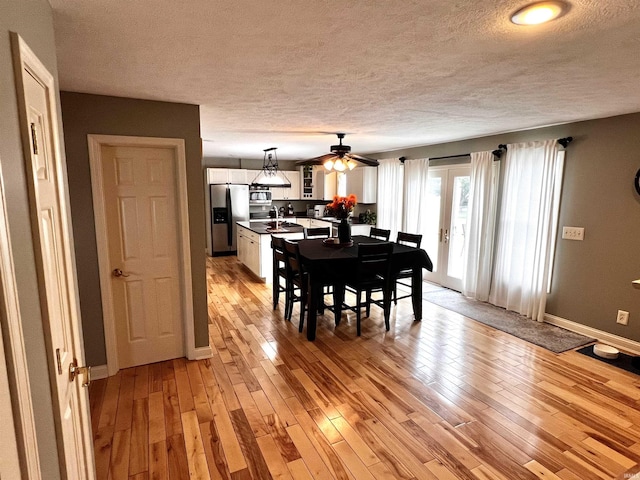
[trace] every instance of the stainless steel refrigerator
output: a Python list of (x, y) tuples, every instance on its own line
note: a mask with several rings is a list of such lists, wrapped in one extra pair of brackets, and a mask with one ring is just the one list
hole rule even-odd
[(211, 221), (211, 251), (213, 256), (217, 255), (232, 254), (237, 251), (236, 240), (237, 229), (236, 224), (237, 221), (249, 221), (249, 189), (248, 185), (233, 184), (211, 184), (210, 189)]

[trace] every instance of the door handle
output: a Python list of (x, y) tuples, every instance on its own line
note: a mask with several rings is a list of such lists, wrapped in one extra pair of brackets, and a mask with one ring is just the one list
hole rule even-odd
[(440, 228), (439, 233), (439, 242), (442, 243), (443, 239), (443, 230), (444, 229)]
[(91, 380), (91, 367), (89, 366), (78, 367), (76, 358), (70, 363), (69, 370), (69, 379), (72, 383), (78, 375), (84, 375), (84, 380), (82, 384), (83, 387), (89, 387)]
[(120, 269), (119, 268), (115, 268), (112, 272), (112, 275), (115, 277), (129, 277), (130, 275), (125, 273)]

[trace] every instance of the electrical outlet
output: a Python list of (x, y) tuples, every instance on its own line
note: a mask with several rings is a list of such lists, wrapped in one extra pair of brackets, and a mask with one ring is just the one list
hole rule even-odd
[(616, 320), (618, 324), (627, 325), (628, 325), (629, 317), (629, 312), (621, 310), (618, 310), (617, 316), (617, 320)]
[(564, 226), (562, 232), (562, 238), (565, 239), (581, 241), (584, 239), (584, 227), (570, 227)]

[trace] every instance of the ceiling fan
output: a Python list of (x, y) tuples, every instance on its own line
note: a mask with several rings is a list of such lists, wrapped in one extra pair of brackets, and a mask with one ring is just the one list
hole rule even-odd
[(344, 171), (348, 169), (352, 170), (358, 163), (369, 166), (379, 166), (377, 160), (350, 153), (352, 147), (348, 145), (343, 145), (342, 141), (345, 137), (345, 133), (336, 133), (339, 140), (339, 145), (333, 145), (329, 148), (332, 153), (306, 160), (298, 161), (296, 165), (322, 165), (328, 170)]

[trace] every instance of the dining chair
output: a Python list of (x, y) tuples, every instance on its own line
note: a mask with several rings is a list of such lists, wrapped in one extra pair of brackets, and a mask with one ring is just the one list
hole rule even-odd
[(298, 243), (285, 240), (284, 247), (287, 261), (286, 263), (287, 281), (286, 302), (286, 319), (290, 321), (292, 314), (293, 306), (295, 302), (300, 302), (299, 332), (303, 331), (304, 317), (307, 305), (308, 289), (308, 278), (302, 268)]
[[(345, 278), (345, 286), (356, 295), (356, 306), (351, 306), (345, 303), (343, 308), (355, 311), (357, 335), (361, 336), (361, 323), (362, 293), (366, 292), (366, 316), (369, 316), (371, 302), (383, 308), (386, 330), (391, 329), (389, 325), (391, 297), (390, 259), (393, 249), (393, 244), (389, 242), (381, 242), (377, 243), (359, 243), (358, 248), (358, 254), (355, 272)], [(381, 290), (383, 294), (382, 301), (372, 300), (371, 295), (372, 290)]]
[[(395, 277), (393, 293), (393, 301), (397, 306), (397, 300), (411, 297), (413, 292), (413, 288), (421, 288), (421, 286), (413, 286), (413, 274), (412, 269), (402, 269)], [(416, 248), (420, 248), (422, 237), (422, 235), (403, 232), (398, 232), (396, 243), (411, 246)], [(403, 286), (410, 287), (411, 290), (409, 294), (398, 297), (397, 294), (397, 288), (398, 284)], [(407, 283), (400, 280), (409, 278), (411, 283)]]
[(369, 237), (378, 239), (383, 241), (388, 242), (391, 234), (390, 230), (382, 229), (374, 227), (371, 227), (369, 235)]
[[(274, 311), (277, 307), (279, 302), (279, 296), (281, 292), (286, 293), (287, 286), (286, 285), (287, 280), (286, 265), (286, 255), (284, 242), (286, 241), (281, 237), (276, 237), (272, 235), (271, 238), (271, 245), (273, 253), (272, 293), (273, 305)], [(285, 300), (285, 317), (286, 319), (288, 305)], [(283, 286), (280, 279), (284, 279), (285, 285)]]
[(304, 239), (315, 238), (327, 238), (331, 236), (331, 227), (315, 227), (307, 228), (305, 227), (303, 232), (304, 234)]

